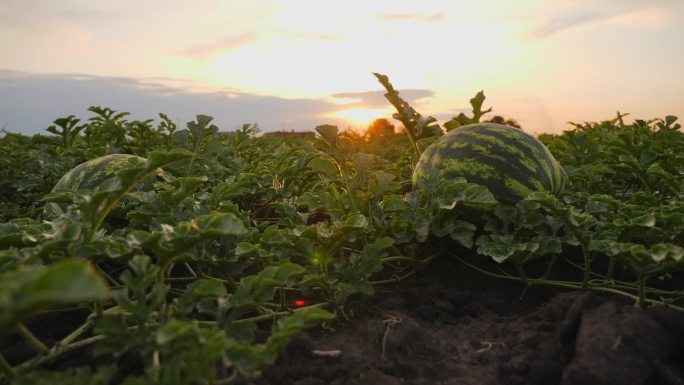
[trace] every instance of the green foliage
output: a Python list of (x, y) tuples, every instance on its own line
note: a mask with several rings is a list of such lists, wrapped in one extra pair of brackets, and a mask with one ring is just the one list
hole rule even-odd
[(0, 337), (11, 331), (17, 324), (29, 316), (43, 309), (86, 302), (92, 300), (104, 300), (108, 295), (108, 289), (106, 285), (90, 266), (82, 261), (66, 259), (49, 266), (23, 266), (18, 269), (5, 272), (0, 276)]
[(684, 192), (682, 181), (684, 164), (684, 134), (681, 130), (676, 117), (669, 116), (662, 120), (658, 119), (649, 121), (637, 120), (631, 124), (625, 124), (621, 114), (615, 119), (598, 123), (573, 124), (575, 128), (556, 137), (547, 135), (540, 137), (564, 166), (576, 190), (598, 193), (613, 194), (624, 199), (639, 191), (665, 197), (681, 196)]
[[(490, 276), (517, 281), (528, 286), (544, 285), (609, 292), (630, 297), (640, 306), (665, 305), (677, 308), (682, 284), (668, 279), (682, 270), (684, 255), (684, 139), (675, 117), (625, 124), (622, 115), (610, 122), (581, 124), (561, 135), (539, 137), (568, 171), (572, 187), (558, 196), (538, 191), (514, 202), (498, 202), (487, 187), (462, 178), (428, 180), (419, 188), (413, 188), (411, 178), (417, 154), (443, 133), (433, 118), (424, 118), (402, 99), (385, 76), (377, 74), (409, 137), (401, 135), (362, 136), (327, 125), (316, 127), (317, 138), (258, 136), (258, 126), (248, 124), (234, 132), (220, 132), (209, 116), (199, 115), (183, 129), (161, 113), (160, 120), (127, 121), (128, 113), (92, 106), (92, 119), (60, 118), (47, 130), (52, 136), (7, 134), (0, 139), (0, 339), (18, 335), (38, 352), (33, 358), (11, 367), (0, 354), (0, 382), (90, 384), (166, 384), (250, 382), (268, 365), (272, 365), (291, 337), (300, 331), (351, 316), (350, 303), (374, 293), (378, 286), (406, 279), (438, 256), (449, 255)], [(91, 189), (51, 192), (57, 180), (77, 165), (100, 156), (114, 153), (137, 155)], [(49, 347), (33, 334), (34, 320), (46, 314), (68, 320), (58, 332), (63, 338)], [(483, 110), (484, 94), (472, 98), (473, 117), (459, 116), (444, 127), (476, 122), (491, 109)], [(45, 215), (44, 206), (52, 203), (60, 205), (60, 211)], [(77, 350), (84, 361), (65, 360)], [(306, 300), (304, 308), (294, 305), (296, 299)]]
[[(80, 132), (85, 126), (76, 126), (80, 120), (76, 119), (74, 115), (71, 115), (65, 118), (59, 118), (54, 121), (55, 125), (49, 126), (46, 130), (61, 137), (61, 145), (66, 149), (67, 149), (73, 146), (75, 141), (79, 138), (78, 136)], [(60, 129), (56, 128), (59, 127)]]
[(499, 115), (495, 115), (490, 118), (484, 121), (485, 122), (500, 124), (521, 129), (522, 128), (518, 122), (514, 119), (508, 118), (504, 118), (503, 116)]
[(425, 118), (399, 96), (399, 92), (394, 89), (387, 76), (375, 72), (374, 75), (387, 91), (385, 96), (395, 108), (398, 111), (392, 116), (404, 125), (405, 131), (412, 143), (416, 152), (416, 155), (420, 155), (420, 150), (418, 146), (418, 140), (442, 135), (442, 131), (439, 125), (435, 124), (437, 120), (431, 116)]
[(492, 111), (492, 108), (483, 111), (482, 106), (486, 98), (483, 91), (479, 91), (470, 101), (472, 108), (473, 117), (467, 117), (464, 113), (460, 113), (458, 116), (453, 118), (449, 121), (444, 124), (444, 126), (447, 132), (459, 127), (480, 122), (480, 119), (483, 115)]

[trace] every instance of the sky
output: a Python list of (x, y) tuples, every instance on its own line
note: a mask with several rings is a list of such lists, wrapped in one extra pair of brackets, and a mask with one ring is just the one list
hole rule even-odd
[(430, 0), (414, 1), (234, 0), (119, 0), (111, 3), (86, 0), (0, 0), (0, 129), (29, 134), (42, 132), (57, 118), (74, 115), (85, 120), (92, 115), (87, 107), (95, 105), (131, 112), (130, 119), (156, 118), (161, 111), (182, 125), (199, 114), (213, 116), (220, 129), (230, 132), (245, 123), (257, 123), (262, 131), (311, 130), (321, 123), (361, 129), (377, 117), (391, 118), (393, 112), (372, 72), (387, 74), (399, 93), (424, 115), (431, 115), (443, 122), (469, 109), (469, 99), (482, 89), (486, 96), (485, 107), (493, 107), (493, 113), (517, 120), (528, 133), (558, 133), (572, 127), (567, 123), (613, 119), (617, 111), (631, 113), (630, 117), (644, 119), (684, 114), (684, 1), (680, 0)]

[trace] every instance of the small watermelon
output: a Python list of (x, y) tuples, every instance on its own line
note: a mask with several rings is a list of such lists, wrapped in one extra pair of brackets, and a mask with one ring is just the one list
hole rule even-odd
[(562, 167), (549, 151), (539, 140), (519, 129), (494, 123), (477, 123), (456, 128), (451, 131), (429, 146), (420, 157), (413, 174), (414, 186), (420, 187), (433, 178), (439, 180), (462, 177), (469, 182), (485, 185), (500, 203), (514, 203), (535, 191), (547, 191), (558, 195), (564, 188), (567, 177)]
[(108, 179), (114, 177), (117, 171), (132, 165), (133, 159), (137, 159), (137, 162), (146, 163), (147, 159), (138, 156), (126, 154), (111, 154), (87, 161), (77, 166), (64, 175), (57, 183), (52, 190), (54, 192), (62, 190), (71, 190), (75, 191), (94, 190), (101, 184)]
[[(61, 178), (52, 189), (52, 193), (70, 190), (76, 192), (90, 191), (94, 190), (104, 182), (109, 179), (115, 176), (116, 172), (124, 168), (132, 166), (135, 161), (145, 164), (148, 160), (138, 156), (126, 154), (112, 154), (89, 160), (75, 167), (64, 175)], [(44, 210), (46, 214), (51, 215), (64, 211), (65, 205), (53, 203), (47, 203)]]

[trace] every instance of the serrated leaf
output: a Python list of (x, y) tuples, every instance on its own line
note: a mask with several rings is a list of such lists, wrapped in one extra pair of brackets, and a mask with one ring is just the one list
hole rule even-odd
[(160, 151), (151, 151), (148, 157), (149, 164), (148, 169), (155, 169), (164, 166), (173, 162), (191, 158), (194, 154), (186, 150), (180, 149), (173, 149), (173, 150), (164, 152)]
[(360, 175), (365, 175), (371, 167), (373, 165), (374, 157), (373, 155), (362, 153), (356, 153), (353, 157), (355, 166), (357, 171)]
[(454, 208), (458, 203), (477, 204), (487, 205), (496, 204), (497, 202), (492, 193), (484, 186), (465, 182), (464, 178), (453, 178), (439, 184), (437, 188), (437, 197), (436, 201), (441, 209), (450, 210)]
[(329, 125), (320, 125), (314, 128), (321, 136), (324, 142), (331, 148), (335, 148), (337, 145), (337, 136), (339, 130), (337, 126)]
[(402, 196), (394, 194), (392, 194), (384, 197), (381, 203), (382, 210), (385, 212), (396, 212), (401, 211), (406, 209), (406, 205)]
[(343, 221), (343, 227), (347, 227), (357, 229), (363, 229), (367, 227), (369, 223), (367, 218), (362, 214), (352, 214)]
[(448, 236), (453, 240), (458, 242), (466, 248), (471, 248), (473, 244), (473, 238), (475, 233), (476, 227), (474, 224), (466, 221), (455, 219), (450, 219), (433, 225), (432, 230), (435, 235), (439, 237)]
[(240, 235), (245, 234), (247, 230), (241, 220), (231, 213), (215, 213), (200, 217), (195, 222), (199, 232), (208, 236), (229, 235)]
[(444, 124), (445, 130), (450, 131), (459, 127), (471, 124), (478, 123), (483, 115), (492, 111), (492, 108), (483, 111), (482, 106), (486, 98), (483, 91), (479, 91), (474, 97), (470, 99), (470, 103), (472, 108), (472, 117), (468, 117), (463, 113), (459, 113), (459, 115), (453, 118), (449, 121)]
[(167, 345), (175, 340), (185, 337), (185, 336), (195, 334), (196, 328), (191, 322), (176, 320), (171, 320), (160, 325), (155, 334), (155, 343), (159, 346)]
[(490, 256), (496, 263), (502, 263), (512, 256), (513, 256), (516, 251), (511, 246), (513, 240), (513, 236), (509, 235), (491, 234), (493, 235), (483, 235), (478, 238), (476, 242), (478, 247), (477, 250), (478, 254)]
[(638, 226), (647, 227), (654, 227), (656, 223), (656, 219), (655, 215), (651, 213), (652, 214), (648, 214), (633, 218), (630, 220), (630, 224)]
[(310, 161), (308, 165), (315, 171), (322, 173), (328, 177), (332, 179), (337, 178), (337, 167), (334, 162), (328, 159), (323, 158), (315, 158)]
[(306, 271), (303, 267), (288, 261), (283, 261), (276, 265), (272, 265), (267, 267), (258, 274), (242, 278), (239, 283), (231, 299), (232, 315), (233, 319), (239, 317), (246, 309), (257, 306), (272, 299), (274, 294), (273, 288), (280, 286), (289, 286), (293, 283), (295, 278), (300, 276)]

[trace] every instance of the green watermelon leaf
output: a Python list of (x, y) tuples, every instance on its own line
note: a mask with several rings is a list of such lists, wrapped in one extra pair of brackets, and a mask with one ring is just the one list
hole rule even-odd
[(471, 248), (473, 244), (473, 240), (476, 228), (475, 224), (459, 219), (449, 219), (433, 224), (431, 229), (434, 234), (439, 237), (449, 236), (453, 240), (458, 242), (466, 248)]
[(402, 196), (394, 194), (391, 194), (384, 197), (381, 203), (381, 206), (384, 212), (399, 212), (406, 209), (406, 205)]
[(455, 178), (446, 180), (439, 184), (436, 192), (437, 196), (436, 201), (439, 207), (446, 210), (452, 210), (458, 203), (481, 205), (492, 205), (498, 203), (493, 195), (485, 186), (466, 182), (464, 178)]
[(330, 178), (336, 178), (338, 173), (337, 168), (334, 162), (328, 159), (322, 158), (314, 158), (309, 162), (309, 166), (315, 171), (323, 174)]
[(13, 330), (12, 324), (20, 321), (34, 313), (44, 309), (81, 303), (94, 300), (105, 300), (109, 295), (108, 287), (102, 278), (95, 272), (90, 264), (81, 260), (67, 259), (49, 266), (23, 266), (17, 270), (6, 272), (0, 275), (0, 334)]
[(402, 98), (399, 96), (399, 92), (394, 89), (393, 85), (389, 82), (389, 78), (385, 75), (377, 73), (372, 73), (386, 90), (385, 97), (396, 108), (397, 112), (392, 116), (401, 122), (405, 126), (405, 131), (411, 142), (416, 156), (420, 156), (421, 151), (418, 145), (418, 140), (442, 135), (442, 128), (437, 124), (433, 124), (438, 121), (430, 115), (426, 119), (419, 113)]
[(458, 116), (453, 118), (449, 121), (444, 124), (444, 126), (447, 132), (459, 127), (480, 122), (480, 119), (483, 115), (492, 111), (491, 106), (489, 109), (482, 111), (482, 106), (486, 98), (483, 91), (479, 91), (476, 96), (470, 99), (470, 103), (472, 108), (472, 117), (467, 117), (464, 113), (460, 113)]
[(183, 150), (174, 150), (167, 152), (152, 151), (148, 160), (140, 163), (137, 159), (133, 159), (124, 168), (117, 170), (115, 178), (110, 179), (98, 187), (91, 196), (82, 203), (79, 206), (83, 220), (88, 224), (89, 228), (86, 234), (86, 240), (90, 241), (94, 240), (99, 228), (116, 203), (118, 202), (130, 191), (147, 176), (154, 173), (159, 168), (174, 162), (190, 158), (193, 154)]
[(324, 142), (332, 149), (337, 147), (337, 141), (338, 131), (339, 131), (337, 126), (329, 125), (320, 125), (315, 127), (315, 129), (321, 136)]

